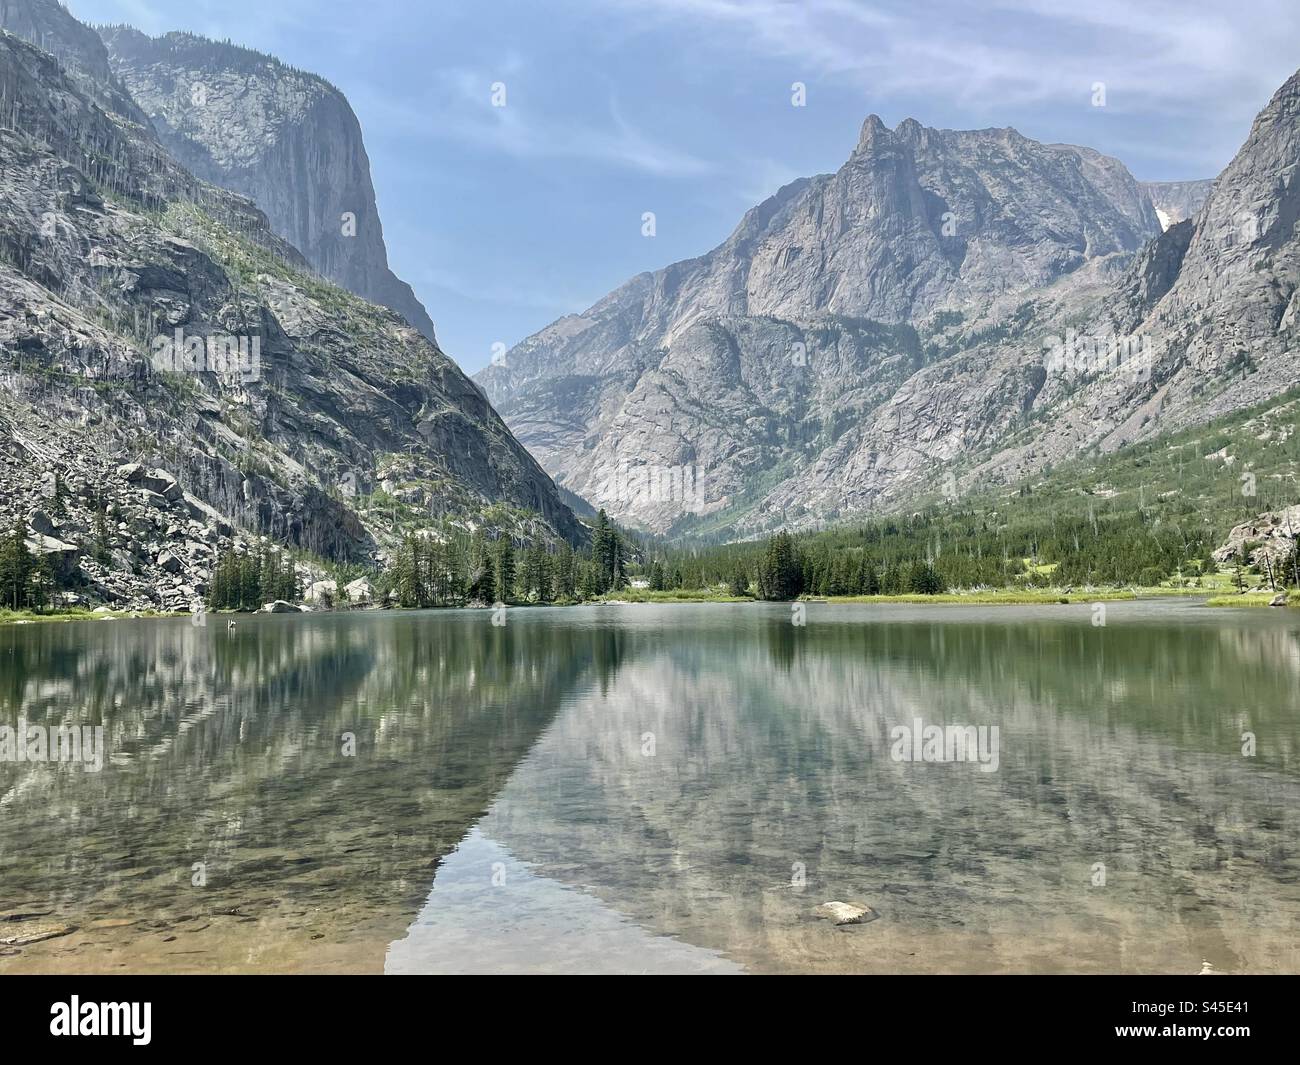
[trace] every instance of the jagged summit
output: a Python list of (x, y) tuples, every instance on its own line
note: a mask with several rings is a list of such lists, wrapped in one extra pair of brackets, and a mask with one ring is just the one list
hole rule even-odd
[[(1294, 91), (1284, 85), (1213, 192), (1190, 183), (1178, 193), (1190, 224), (1171, 227), (1171, 192), (1138, 183), (1120, 161), (1088, 147), (1037, 142), (1008, 127), (966, 131), (930, 128), (909, 117), (891, 131), (877, 114), (867, 116), (854, 150), (839, 171), (794, 182), (746, 214), (727, 241), (705, 254), (635, 278), (577, 316), (568, 316), (522, 342), (477, 377), (519, 436), (560, 483), (624, 520), (661, 531), (708, 530), (720, 535), (820, 522), (938, 493), (941, 469), (959, 464), (964, 476), (1012, 481), (1086, 446), (1116, 447), (1171, 423), (1205, 415), (1196, 390), (1213, 390), (1217, 412), (1274, 393), (1295, 379), (1279, 367), (1245, 385), (1221, 386), (1234, 356), (1200, 356), (1197, 351), (1233, 348), (1231, 320), (1251, 317), (1250, 343), (1276, 348), (1264, 325), (1293, 329), (1291, 266), (1275, 269), (1295, 245), (1292, 171), (1297, 157)], [(1161, 389), (1153, 379), (1084, 383), (1049, 371), (1043, 351), (1053, 336), (1089, 329), (1103, 336), (1152, 328), (1152, 315), (1178, 390)], [(625, 491), (627, 468), (692, 468), (703, 488), (691, 505)], [(1244, 208), (1260, 227), (1256, 250), (1277, 241), (1271, 261), (1221, 239)], [(1220, 298), (1225, 287), (1238, 288), (1260, 313)]]

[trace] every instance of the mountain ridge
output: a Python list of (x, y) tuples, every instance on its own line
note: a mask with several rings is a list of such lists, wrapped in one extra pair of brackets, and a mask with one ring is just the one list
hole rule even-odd
[(62, 586), (80, 588), (93, 601), (156, 609), (185, 609), (205, 592), (218, 552), (251, 551), (268, 540), (326, 562), (376, 568), (409, 533), (450, 523), (538, 542), (581, 541), (586, 535), (552, 483), (456, 365), (401, 317), (319, 277), (250, 199), (195, 178), (169, 155), (152, 132), (83, 90), (84, 76), (6, 30), (0, 34), (0, 313), (0, 523), (25, 527), (32, 550), (55, 566)]
[[(634, 277), (581, 314), (567, 316), (514, 346), (501, 362), (475, 375), (518, 436), (560, 483), (620, 519), (662, 534), (723, 525), (736, 534), (822, 522), (884, 506), (899, 506), (947, 476), (1015, 479), (1080, 448), (1120, 446), (1164, 408), (1138, 396), (1152, 381), (1097, 384), (1097, 372), (1049, 372), (1044, 353), (1052, 338), (1082, 331), (1102, 345), (1121, 323), (1132, 333), (1177, 284), (1197, 231), (1190, 220), (1169, 224), (1170, 211), (1213, 196), (1210, 182), (1139, 183), (1119, 161), (1087, 147), (1034, 142), (1008, 127), (971, 131), (934, 130), (908, 118), (893, 130), (870, 114), (846, 163), (835, 174), (799, 179), (746, 213), (727, 241), (701, 256)], [(690, 468), (706, 486), (702, 498), (663, 500), (629, 482), (628, 471)], [(1026, 428), (1051, 410), (1064, 420), (1055, 430)]]

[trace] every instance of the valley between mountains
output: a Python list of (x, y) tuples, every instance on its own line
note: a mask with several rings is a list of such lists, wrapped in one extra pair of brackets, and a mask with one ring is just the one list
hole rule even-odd
[[(431, 314), (390, 266), (360, 124), (343, 93), (324, 79), (254, 50), (178, 32), (151, 37), (127, 26), (86, 27), (54, 0), (4, 0), (0, 15), (0, 509), (9, 606), (171, 611), (269, 600), (423, 604), (583, 598), (650, 574), (663, 552), (887, 519), (937, 507), (990, 508), (1056, 476), (1179, 436), (1195, 452), (1198, 428), (1292, 417), (1300, 278), (1300, 73), (1264, 104), (1235, 158), (1218, 177), (1142, 183), (1119, 161), (1087, 147), (1034, 141), (1009, 128), (955, 131), (869, 117), (839, 170), (796, 180), (745, 214), (727, 241), (697, 257), (634, 277), (580, 314), (567, 315), (516, 345), (471, 380), (439, 347)], [(1252, 495), (1202, 518), (1181, 554), (1200, 558), (1256, 507)], [(1295, 466), (1282, 453), (1259, 455), (1271, 506), (1294, 504)], [(700, 570), (747, 595), (758, 576)], [(1152, 499), (1179, 491), (1164, 481), (1149, 485)], [(1292, 430), (1275, 426), (1269, 439), (1284, 449)], [(937, 559), (915, 536), (903, 550)]]

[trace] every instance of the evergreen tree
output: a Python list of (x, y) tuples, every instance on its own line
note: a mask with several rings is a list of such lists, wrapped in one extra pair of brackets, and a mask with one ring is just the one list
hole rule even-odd
[(584, 601), (589, 601), (598, 598), (601, 593), (598, 569), (597, 565), (591, 561), (583, 560), (580, 564), (579, 597)]
[(421, 606), (424, 597), (421, 576), (419, 547), (416, 537), (412, 534), (408, 534), (398, 551), (395, 558), (393, 568), (392, 586), (400, 605), (404, 607), (413, 608)]
[(30, 582), (35, 563), (26, 545), (26, 529), (21, 519), (16, 518), (11, 532), (0, 547), (0, 604), (14, 610), (24, 609), (30, 601)]
[(873, 596), (881, 594), (881, 587), (879, 574), (875, 568), (864, 556), (864, 571), (859, 594)]
[(591, 547), (592, 560), (596, 568), (596, 581), (599, 592), (604, 592), (613, 586), (617, 561), (617, 534), (610, 524), (605, 510), (601, 508), (598, 512), (596, 525), (593, 531)]
[(481, 526), (473, 534), (468, 551), (467, 575), (465, 581), (465, 594), (469, 599), (487, 602), (494, 600), (495, 584), (495, 570), (492, 553), (487, 542), (484, 530)]
[(732, 596), (739, 597), (748, 595), (749, 585), (749, 577), (748, 572), (742, 563), (737, 563), (731, 577), (729, 590)]
[(574, 568), (575, 564), (575, 557), (571, 546), (566, 542), (561, 542), (554, 563), (554, 583), (555, 597), (562, 601), (575, 599), (576, 585)]
[(648, 583), (651, 590), (658, 591), (662, 591), (666, 589), (668, 579), (663, 564), (660, 560), (656, 560), (651, 564)]
[(61, 472), (55, 469), (54, 476), (51, 512), (55, 518), (62, 519), (67, 517), (66, 496), (66, 489)]
[(240, 586), (239, 601), (243, 610), (253, 612), (257, 611), (263, 603), (260, 580), (260, 566), (258, 558), (250, 552), (246, 552), (240, 559), (239, 565), (240, 577)]
[(516, 578), (516, 570), (514, 550), (512, 539), (509, 535), (502, 535), (498, 541), (495, 563), (495, 572), (494, 595), (497, 602), (508, 603), (513, 597)]
[(275, 586), (274, 597), (295, 603), (300, 597), (300, 591), (294, 561), (288, 552), (283, 550), (277, 553), (279, 560), (279, 568)]
[(36, 610), (43, 610), (52, 604), (53, 594), (57, 583), (50, 555), (42, 555), (33, 562), (30, 577), (29, 602)]
[(941, 594), (945, 589), (944, 582), (932, 563), (927, 560), (913, 563), (909, 575), (909, 591), (915, 594), (932, 595)]
[(542, 550), (540, 545), (534, 543), (524, 551), (523, 564), (519, 577), (520, 598), (526, 601), (540, 600), (542, 595)]
[(758, 581), (760, 598), (775, 601), (786, 601), (795, 599), (802, 593), (805, 581), (804, 571), (788, 533), (781, 532), (769, 539), (759, 566)]

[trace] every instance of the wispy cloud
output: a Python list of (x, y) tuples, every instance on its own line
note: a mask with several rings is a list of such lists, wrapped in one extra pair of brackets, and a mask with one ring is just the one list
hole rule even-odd
[(849, 0), (619, 0), (625, 13), (681, 24), (685, 19), (730, 31), (718, 43), (805, 63), (811, 72), (850, 81), (878, 95), (925, 92), (994, 110), (1028, 102), (1088, 101), (1093, 81), (1107, 81), (1113, 105), (1131, 101), (1144, 110), (1185, 111), (1229, 105), (1238, 97), (1253, 110), (1295, 69), (1300, 31), (1300, 6), (1292, 0), (1267, 0), (1226, 10), (1221, 0), (1095, 0), (1067, 5), (1055, 0), (1000, 0), (975, 6), (958, 1), (937, 5), (900, 0), (874, 0), (870, 5)]
[[(383, 112), (386, 123), (412, 137), (454, 140), (490, 152), (523, 159), (568, 159), (589, 162), (666, 177), (693, 177), (714, 171), (713, 162), (663, 142), (626, 120), (612, 95), (607, 100), (605, 121), (598, 126), (569, 112), (559, 118), (545, 114), (534, 102), (524, 102), (509, 80), (510, 63), (489, 71), (464, 68), (444, 70), (437, 73), (434, 88), (437, 104), (426, 109), (362, 91), (357, 109), (368, 114)], [(492, 85), (499, 81), (505, 82), (506, 106), (492, 106)]]

